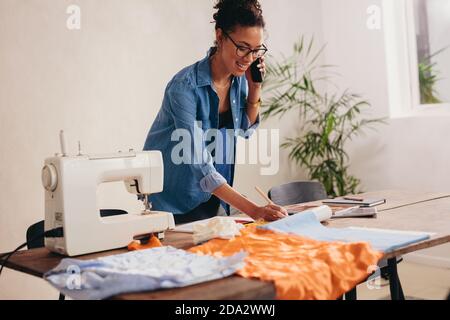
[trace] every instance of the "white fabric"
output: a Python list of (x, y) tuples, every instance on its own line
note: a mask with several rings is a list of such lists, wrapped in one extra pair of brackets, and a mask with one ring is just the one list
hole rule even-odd
[(62, 260), (58, 266), (44, 275), (44, 278), (60, 291), (66, 295), (76, 299), (100, 299), (127, 292), (148, 291), (163, 288), (181, 287), (225, 277), (234, 273), (244, 265), (245, 252), (241, 252), (232, 256), (223, 258), (217, 258), (210, 256), (202, 256), (172, 247), (166, 246), (114, 255), (86, 261), (68, 258)]
[(204, 223), (198, 223), (193, 225), (193, 242), (196, 244), (215, 238), (230, 239), (235, 236), (240, 234), (240, 229), (242, 229), (243, 225), (235, 222), (232, 218), (218, 216), (211, 219)]

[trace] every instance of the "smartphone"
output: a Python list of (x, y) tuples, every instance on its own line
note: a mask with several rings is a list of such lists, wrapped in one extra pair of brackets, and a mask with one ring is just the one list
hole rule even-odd
[(252, 80), (257, 83), (262, 83), (263, 81), (263, 79), (262, 74), (257, 66), (261, 63), (260, 57), (259, 59), (258, 57), (252, 64), (250, 68), (251, 68), (251, 72)]

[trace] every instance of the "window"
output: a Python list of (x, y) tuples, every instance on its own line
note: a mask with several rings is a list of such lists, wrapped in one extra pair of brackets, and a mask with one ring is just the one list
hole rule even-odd
[(396, 116), (450, 114), (450, 0), (384, 0), (383, 4), (385, 24), (384, 24), (388, 73), (389, 97), (392, 117)]

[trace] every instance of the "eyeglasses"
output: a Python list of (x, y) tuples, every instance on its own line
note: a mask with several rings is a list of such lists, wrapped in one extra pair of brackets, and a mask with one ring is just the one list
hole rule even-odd
[(256, 49), (252, 49), (248, 47), (239, 45), (234, 41), (228, 33), (222, 30), (226, 37), (228, 37), (236, 47), (236, 53), (239, 57), (243, 58), (247, 56), (251, 53), (252, 53), (253, 58), (256, 59), (260, 58), (265, 55), (268, 50), (266, 46), (263, 43), (262, 48)]

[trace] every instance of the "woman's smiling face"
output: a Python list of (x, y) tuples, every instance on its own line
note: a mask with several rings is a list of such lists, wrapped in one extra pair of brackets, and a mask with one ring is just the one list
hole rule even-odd
[(228, 33), (223, 32), (221, 29), (217, 29), (216, 34), (217, 42), (220, 48), (218, 52), (228, 72), (235, 76), (243, 76), (250, 66), (257, 58), (251, 53), (250, 53), (243, 57), (244, 54), (250, 50), (264, 49), (263, 44), (263, 37), (264, 33), (263, 28), (255, 26), (256, 27), (248, 27), (236, 26), (232, 32)]

